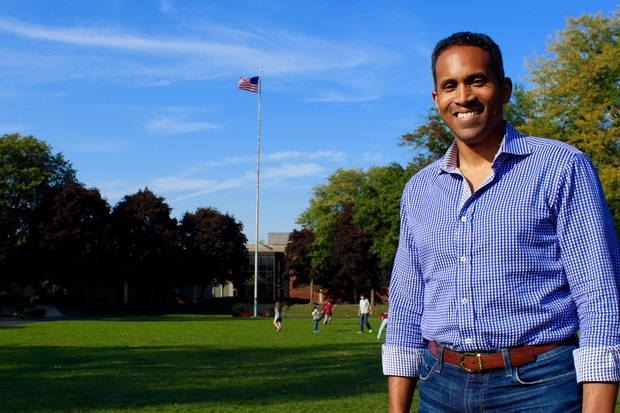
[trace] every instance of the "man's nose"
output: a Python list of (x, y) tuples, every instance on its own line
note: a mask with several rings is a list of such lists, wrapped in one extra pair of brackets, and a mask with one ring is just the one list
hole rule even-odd
[(472, 100), (472, 94), (471, 87), (465, 84), (461, 84), (457, 86), (455, 97), (458, 104), (465, 104)]

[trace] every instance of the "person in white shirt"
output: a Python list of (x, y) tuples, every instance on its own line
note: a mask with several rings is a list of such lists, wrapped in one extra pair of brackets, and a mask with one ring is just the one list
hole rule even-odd
[(372, 333), (372, 328), (368, 320), (369, 315), (372, 314), (372, 308), (369, 302), (365, 297), (363, 293), (360, 296), (358, 315), (360, 318), (360, 331), (357, 333), (360, 334), (364, 332), (364, 324), (367, 328), (369, 333)]

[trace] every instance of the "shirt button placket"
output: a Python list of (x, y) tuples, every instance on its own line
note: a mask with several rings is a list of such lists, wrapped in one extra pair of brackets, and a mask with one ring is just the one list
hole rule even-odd
[(471, 345), (472, 341), (471, 334), (474, 328), (473, 323), (473, 308), (470, 297), (471, 289), (471, 257), (468, 255), (471, 250), (471, 219), (467, 214), (467, 210), (464, 210), (462, 215), (459, 219), (458, 255), (459, 263), (457, 283), (457, 295), (460, 300), (460, 309), (458, 315), (457, 321), (461, 336), (465, 345)]

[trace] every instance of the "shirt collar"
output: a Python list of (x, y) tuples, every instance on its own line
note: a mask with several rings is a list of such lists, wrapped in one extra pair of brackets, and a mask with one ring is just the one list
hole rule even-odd
[[(505, 132), (497, 154), (495, 156), (495, 160), (503, 153), (514, 155), (527, 155), (532, 152), (532, 148), (528, 144), (525, 137), (515, 130), (509, 122), (505, 121)], [(458, 168), (458, 147), (454, 141), (448, 149), (445, 155), (440, 161), (439, 165), (441, 170), (448, 173), (454, 173)]]

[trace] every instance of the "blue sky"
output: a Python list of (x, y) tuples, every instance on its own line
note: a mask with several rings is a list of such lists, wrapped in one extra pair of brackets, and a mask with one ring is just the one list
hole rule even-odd
[(397, 146), (398, 137), (420, 125), (432, 104), (429, 56), (435, 42), (457, 31), (466, 30), (488, 33), (502, 48), (507, 76), (527, 86), (525, 61), (543, 53), (549, 37), (565, 26), (566, 17), (602, 12), (609, 17), (616, 8), (616, 1), (544, 0), (462, 2), (458, 1), (341, 1), (73, 0), (0, 0), (0, 133), (18, 133), (43, 139), (75, 166), (81, 183), (98, 189), (113, 207), (125, 196), (146, 187), (165, 198), (177, 218), (200, 207), (213, 207), (240, 220), (251, 244), (255, 238), (255, 209), (258, 95), (235, 88), (240, 76), (256, 76), (262, 68), (260, 218), (259, 239), (267, 239), (267, 232), (287, 232), (296, 228), (295, 220), (307, 206), (313, 186), (324, 182), (338, 168), (364, 168), (396, 162), (406, 164), (412, 153)]

